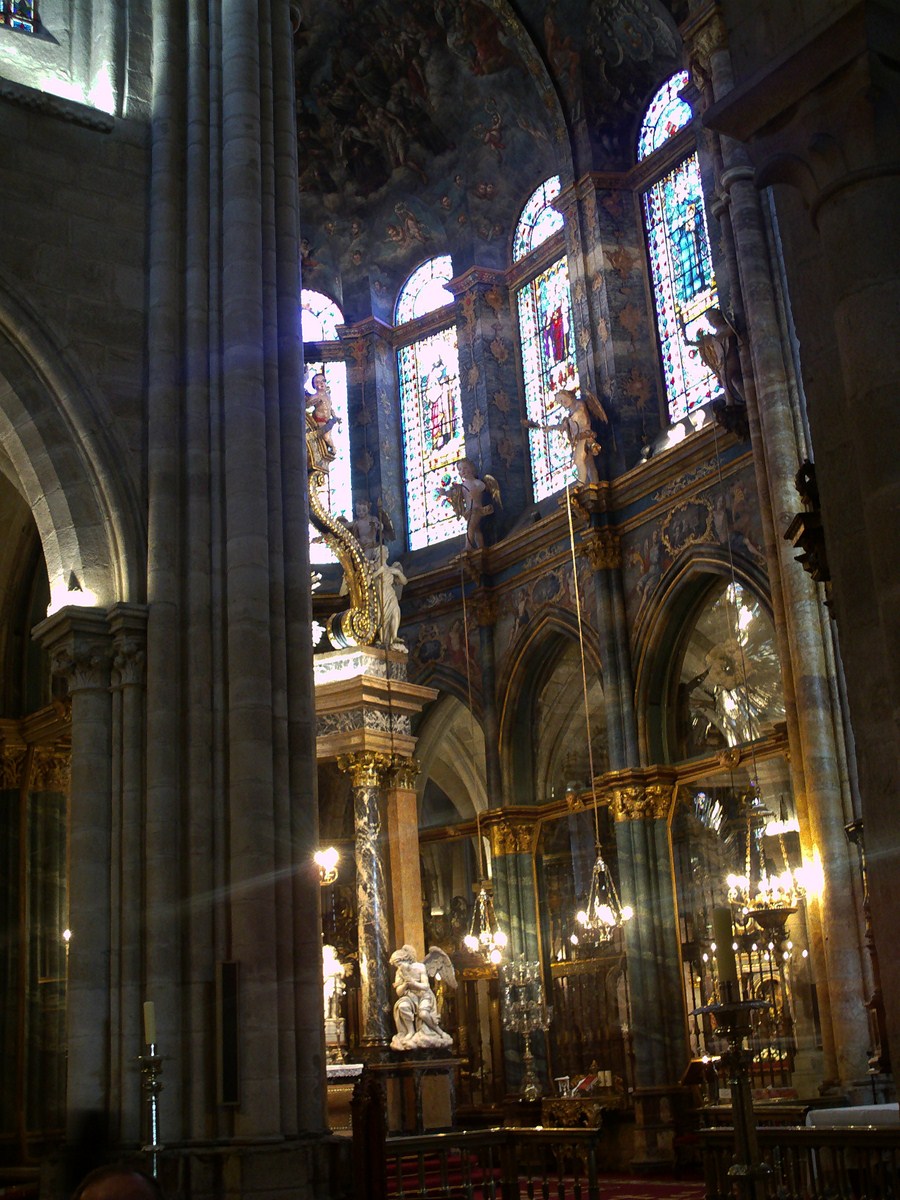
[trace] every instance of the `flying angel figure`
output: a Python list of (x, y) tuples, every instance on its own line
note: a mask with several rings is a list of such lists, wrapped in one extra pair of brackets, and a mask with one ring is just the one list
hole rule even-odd
[(472, 461), (465, 457), (456, 463), (460, 480), (440, 491), (448, 499), (455, 514), (466, 521), (466, 550), (479, 549), (485, 545), (482, 520), (495, 511), (495, 506), (502, 507), (500, 489), (496, 479), (492, 475), (486, 474), (480, 478)]
[(594, 420), (608, 425), (608, 418), (598, 399), (586, 390), (579, 397), (573, 389), (561, 389), (555, 393), (555, 400), (566, 411), (561, 420), (551, 424), (544, 424), (530, 420), (524, 422), (528, 428), (547, 431), (558, 430), (565, 434), (569, 442), (578, 482), (582, 484), (599, 484), (599, 472), (596, 460), (602, 448), (595, 433)]

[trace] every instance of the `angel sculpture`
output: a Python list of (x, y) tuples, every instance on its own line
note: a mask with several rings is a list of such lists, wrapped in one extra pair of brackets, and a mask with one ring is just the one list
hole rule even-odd
[(492, 475), (486, 474), (480, 479), (474, 464), (469, 458), (463, 458), (456, 463), (460, 480), (440, 491), (449, 501), (455, 514), (466, 520), (466, 550), (479, 549), (486, 545), (481, 521), (495, 511), (495, 506), (502, 507), (499, 485)]
[(712, 409), (717, 422), (725, 429), (746, 440), (749, 436), (749, 426), (746, 409), (746, 398), (739, 351), (739, 336), (735, 328), (719, 308), (713, 307), (705, 313), (712, 330), (700, 329), (695, 340), (686, 339), (690, 345), (695, 347), (700, 358), (716, 377), (724, 393), (712, 403)]
[(602, 448), (594, 431), (594, 419), (608, 425), (608, 418), (597, 398), (585, 391), (579, 396), (573, 389), (561, 389), (555, 393), (555, 400), (565, 411), (565, 416), (556, 423), (544, 424), (530, 420), (524, 422), (528, 428), (549, 431), (558, 430), (565, 434), (569, 442), (578, 482), (582, 484), (597, 484), (600, 480), (596, 459)]
[(311, 415), (314, 428), (323, 447), (326, 464), (336, 457), (336, 449), (332, 440), (331, 431), (334, 426), (341, 423), (341, 418), (334, 413), (330, 391), (325, 374), (317, 371), (312, 378), (313, 392), (308, 395), (307, 412)]
[(448, 1048), (452, 1043), (452, 1037), (441, 1029), (436, 997), (431, 985), (432, 979), (439, 978), (446, 986), (455, 987), (456, 981), (452, 963), (444, 951), (438, 947), (431, 947), (423, 962), (418, 961), (416, 950), (412, 945), (404, 945), (391, 955), (390, 962), (396, 969), (394, 984), (397, 997), (394, 1007), (395, 1034), (391, 1042), (391, 1048), (396, 1050)]

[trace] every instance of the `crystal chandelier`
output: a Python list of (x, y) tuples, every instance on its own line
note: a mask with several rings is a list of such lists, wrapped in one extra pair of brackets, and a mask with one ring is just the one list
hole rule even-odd
[(575, 914), (580, 931), (572, 935), (572, 944), (576, 944), (582, 939), (596, 943), (609, 942), (615, 929), (620, 927), (634, 915), (631, 905), (622, 905), (612, 876), (604, 860), (598, 843), (596, 859), (593, 867), (587, 907)]
[(483, 879), (477, 892), (469, 932), (463, 939), (464, 946), (472, 953), (479, 953), (486, 962), (495, 965), (501, 963), (508, 940), (506, 933), (500, 928), (494, 912), (491, 885)]

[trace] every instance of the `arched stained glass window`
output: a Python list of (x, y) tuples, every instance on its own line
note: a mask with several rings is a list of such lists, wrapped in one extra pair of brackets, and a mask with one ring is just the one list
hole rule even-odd
[(519, 262), (563, 227), (564, 222), (562, 214), (552, 206), (552, 201), (560, 194), (561, 184), (559, 176), (553, 176), (544, 182), (530, 197), (523, 209), (516, 227), (513, 243), (513, 262)]
[[(350, 519), (352, 515), (352, 497), (346, 364), (328, 343), (338, 343), (337, 327), (343, 323), (343, 314), (335, 302), (320, 292), (303, 289), (301, 295), (301, 324), (305, 353), (305, 368), (304, 401), (307, 411), (314, 410), (318, 396), (326, 395), (336, 422), (326, 431), (336, 453), (328, 472), (327, 507), (332, 514)], [(320, 541), (318, 532), (310, 524), (310, 561), (316, 565), (337, 562), (333, 553)]]
[(30, 33), (35, 33), (37, 18), (36, 5), (33, 0), (0, 0), (0, 25)]
[(674, 75), (662, 85), (653, 98), (648, 108), (641, 126), (638, 144), (638, 162), (657, 150), (671, 137), (691, 121), (692, 115), (690, 107), (679, 95), (688, 83), (688, 71), (681, 71)]
[[(722, 388), (713, 372), (704, 364), (693, 344), (700, 330), (711, 328), (705, 314), (718, 303), (697, 154), (692, 152), (643, 192), (642, 201), (665, 385), (670, 418), (673, 423), (720, 394)], [(690, 111), (677, 94), (687, 81), (684, 71), (668, 81), (653, 99), (641, 130), (639, 158), (654, 151), (690, 119)]]
[(399, 325), (455, 302), (454, 297), (446, 286), (452, 277), (452, 265), (450, 255), (445, 255), (430, 259), (420, 265), (409, 278), (401, 291), (395, 310), (395, 323)]
[[(560, 490), (574, 476), (571, 449), (561, 430), (545, 427), (558, 424), (566, 414), (555, 398), (557, 390), (578, 388), (570, 288), (567, 259), (563, 256), (542, 270), (517, 289), (515, 296), (518, 315), (526, 415), (538, 427), (528, 430), (534, 497), (537, 501)], [(562, 216), (549, 203), (559, 192), (559, 177), (552, 177), (536, 190), (523, 208), (514, 239), (513, 256), (525, 246), (522, 257), (545, 241), (564, 224)]]
[[(444, 491), (456, 479), (451, 467), (465, 455), (465, 437), (462, 413), (456, 323), (425, 335), (398, 350), (398, 369), (404, 454), (409, 548), (414, 550), (464, 533), (465, 523), (455, 515)], [(453, 297), (446, 287), (453, 273), (449, 255), (423, 263), (408, 280), (398, 300), (396, 310), (398, 324), (445, 306)]]
[(337, 304), (323, 293), (302, 288), (301, 297), (301, 314), (302, 336), (304, 343), (315, 342), (335, 342), (339, 340), (338, 326), (343, 324), (343, 315)]

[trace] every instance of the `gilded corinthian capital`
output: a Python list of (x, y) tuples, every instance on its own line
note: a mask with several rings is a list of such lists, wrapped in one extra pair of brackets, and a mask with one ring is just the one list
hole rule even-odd
[(404, 758), (400, 756), (392, 756), (388, 771), (388, 783), (391, 788), (403, 790), (415, 790), (417, 778), (420, 772), (420, 762), (414, 758)]
[(535, 850), (539, 826), (537, 817), (513, 818), (505, 817), (490, 826), (490, 841), (492, 854), (496, 856), (515, 854), (532, 854)]
[(612, 789), (608, 792), (610, 811), (616, 821), (637, 820), (645, 819), (650, 820), (666, 819), (668, 813), (673, 789), (668, 785), (652, 784), (620, 787)]
[(611, 529), (603, 528), (594, 530), (581, 541), (581, 550), (594, 570), (609, 570), (621, 568), (622, 564), (621, 539), (618, 533)]
[(388, 755), (372, 751), (362, 751), (357, 753), (340, 756), (337, 761), (338, 768), (350, 776), (351, 783), (354, 788), (377, 787), (381, 785), (392, 765), (392, 758)]

